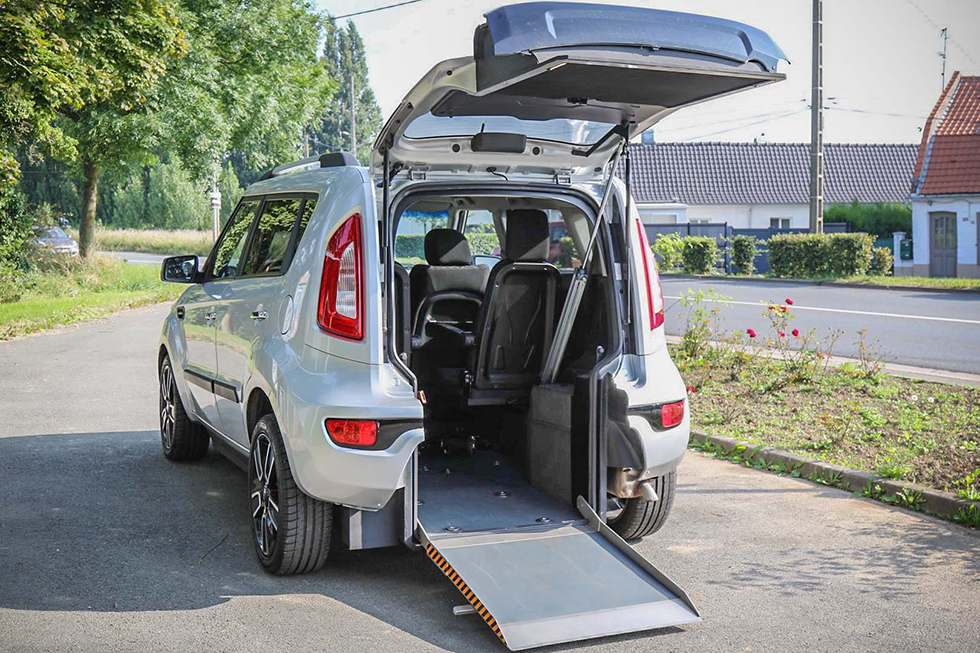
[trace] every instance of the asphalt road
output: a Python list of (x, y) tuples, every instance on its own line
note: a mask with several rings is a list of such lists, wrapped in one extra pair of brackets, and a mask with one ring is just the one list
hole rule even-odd
[[(423, 554), (401, 549), (335, 553), (323, 572), (298, 578), (270, 577), (260, 570), (251, 548), (243, 473), (214, 453), (194, 464), (171, 464), (161, 456), (156, 420), (155, 346), (164, 309), (158, 306), (124, 313), (64, 331), (0, 344), (0, 651), (369, 651), (504, 651), (492, 633), (477, 617), (452, 617), (451, 608), (464, 602), (459, 593)], [(671, 520), (660, 533), (639, 545), (639, 550), (689, 592), (705, 618), (700, 624), (559, 647), (547, 650), (720, 652), (771, 651), (971, 651), (980, 639), (980, 536), (955, 525), (859, 499), (841, 491), (738, 467), (691, 453), (679, 471), (679, 490)]]
[(833, 350), (834, 354), (857, 358), (857, 330), (868, 329), (867, 337), (881, 353), (884, 361), (934, 369), (980, 374), (980, 293), (956, 293), (822, 286), (772, 281), (707, 281), (664, 277), (663, 290), (668, 309), (666, 319), (668, 333), (679, 336), (683, 333), (688, 313), (678, 299), (683, 291), (713, 288), (716, 292), (731, 298), (732, 304), (722, 307), (721, 327), (729, 331), (744, 331), (751, 327), (762, 337), (769, 333), (769, 322), (763, 315), (765, 308), (761, 302), (783, 303), (786, 298), (792, 299), (794, 317), (790, 327), (804, 332), (814, 328), (821, 340), (833, 329), (843, 329), (843, 334)]
[(123, 259), (131, 263), (153, 265), (159, 266), (167, 255), (161, 254), (138, 252), (114, 251), (103, 251), (104, 254), (117, 258)]

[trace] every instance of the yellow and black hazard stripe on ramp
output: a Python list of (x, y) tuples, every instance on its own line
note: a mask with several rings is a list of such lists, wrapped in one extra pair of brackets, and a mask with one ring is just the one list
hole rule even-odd
[(431, 543), (426, 544), (426, 553), (437, 566), (453, 583), (495, 633), (506, 646), (506, 641), (496, 620), (456, 571)]

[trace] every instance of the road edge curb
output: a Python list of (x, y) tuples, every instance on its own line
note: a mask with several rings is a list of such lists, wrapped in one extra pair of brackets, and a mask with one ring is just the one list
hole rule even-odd
[(894, 497), (899, 494), (911, 495), (916, 494), (922, 497), (921, 510), (909, 510), (913, 512), (921, 512), (956, 522), (955, 516), (971, 510), (980, 510), (980, 503), (962, 499), (950, 493), (907, 482), (884, 478), (874, 474), (812, 459), (798, 454), (771, 447), (741, 441), (730, 437), (711, 434), (699, 430), (691, 429), (691, 440), (703, 444), (711, 444), (730, 454), (740, 448), (745, 454), (741, 460), (730, 461), (747, 463), (750, 468), (760, 459), (768, 466), (780, 464), (795, 472), (799, 472), (799, 478), (823, 485), (862, 494), (869, 488), (880, 488), (880, 495), (865, 497), (906, 508), (894, 502)]
[(980, 295), (980, 289), (962, 288), (937, 288), (907, 285), (896, 285), (849, 283), (831, 280), (814, 280), (791, 278), (735, 276), (727, 275), (701, 275), (681, 273), (662, 272), (661, 277), (668, 279), (690, 279), (704, 281), (739, 282), (772, 283), (781, 282), (801, 285), (822, 286), (833, 286), (843, 288), (856, 288), (885, 290), (926, 292)]

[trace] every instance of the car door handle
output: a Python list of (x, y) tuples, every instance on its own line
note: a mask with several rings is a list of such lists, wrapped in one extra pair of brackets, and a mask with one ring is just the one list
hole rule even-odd
[(251, 316), (253, 320), (265, 320), (268, 316), (268, 312), (265, 310), (259, 310), (251, 312)]

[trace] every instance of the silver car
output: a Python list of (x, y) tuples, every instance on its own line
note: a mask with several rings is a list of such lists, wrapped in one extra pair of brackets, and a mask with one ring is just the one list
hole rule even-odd
[(190, 284), (166, 318), (158, 350), (163, 454), (175, 461), (201, 458), (211, 445), (247, 470), (246, 500), (257, 559), (270, 573), (295, 574), (321, 569), (333, 545), (356, 549), (402, 545), (424, 551), (511, 650), (698, 621), (700, 615), (682, 590), (627, 543), (660, 530), (674, 502), (676, 473), (690, 436), (685, 386), (666, 350), (662, 291), (654, 257), (630, 194), (629, 140), (682, 106), (783, 79), (775, 65), (784, 55), (765, 33), (730, 21), (637, 8), (563, 3), (530, 3), (493, 10), (476, 30), (473, 55), (440, 62), (412, 89), (381, 131), (366, 169), (347, 153), (327, 154), (276, 167), (247, 189), (202, 268), (193, 256), (167, 258), (161, 278)]
[(60, 256), (75, 257), (79, 255), (79, 244), (67, 234), (62, 228), (54, 226), (36, 227), (35, 232), (34, 244), (38, 251), (43, 254)]

